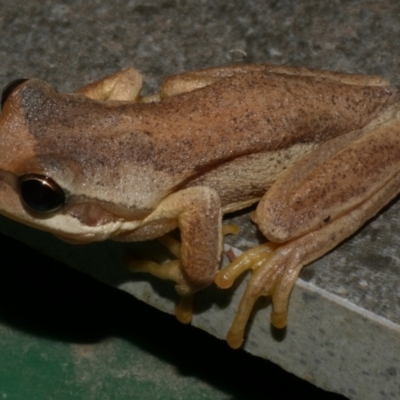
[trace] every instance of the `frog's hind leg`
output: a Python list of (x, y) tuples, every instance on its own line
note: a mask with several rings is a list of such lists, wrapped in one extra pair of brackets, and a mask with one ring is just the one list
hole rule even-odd
[(366, 135), (345, 146), (339, 146), (336, 153), (327, 148), (318, 154), (307, 156), (288, 170), (271, 188), (259, 203), (254, 218), (265, 236), (276, 243), (276, 249), (267, 249), (270, 245), (265, 245), (265, 250), (252, 251), (242, 257), (248, 258), (248, 262), (235, 262), (219, 273), (216, 278), (217, 286), (228, 287), (240, 273), (247, 269), (254, 270), (242, 299), (237, 313), (227, 338), (230, 345), (235, 348), (241, 345), (246, 324), (255, 302), (261, 296), (271, 296), (273, 305), (270, 323), (279, 328), (285, 327), (289, 297), (298, 275), (303, 267), (325, 254), (361, 227), (366, 221), (372, 217), (400, 191), (400, 170), (398, 149), (400, 148), (400, 121), (394, 120), (380, 126)]
[(330, 251), (346, 238), (360, 228), (371, 216), (376, 214), (381, 208), (385, 204), (398, 193), (400, 185), (400, 175), (396, 175), (390, 182), (361, 205), (335, 221), (327, 223), (323, 228), (287, 242), (281, 245), (269, 243), (259, 246), (244, 253), (225, 269), (218, 273), (215, 280), (218, 287), (225, 288), (229, 287), (240, 274), (246, 270), (254, 270), (241, 299), (235, 318), (227, 335), (227, 342), (233, 348), (239, 348), (242, 344), (246, 326), (255, 303), (260, 296), (271, 296), (273, 308), (271, 315), (271, 324), (278, 328), (282, 328), (286, 326), (289, 297), (298, 276), (303, 267)]

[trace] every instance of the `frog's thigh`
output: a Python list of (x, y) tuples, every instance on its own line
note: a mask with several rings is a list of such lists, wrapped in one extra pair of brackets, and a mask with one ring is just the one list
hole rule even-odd
[[(357, 207), (367, 200), (386, 185), (400, 172), (400, 166), (398, 153), (400, 146), (400, 121), (394, 120), (381, 126), (368, 134), (349, 144), (332, 156), (324, 160), (316, 165), (312, 157), (306, 157), (299, 162), (299, 169), (295, 164), (274, 183), (258, 205), (254, 218), (264, 235), (273, 242), (281, 243), (306, 234), (320, 228)], [(374, 215), (370, 214), (367, 219)]]
[(222, 221), (220, 199), (216, 191), (207, 187), (198, 186), (184, 189), (167, 197), (149, 217), (149, 222), (160, 220), (177, 220), (181, 235), (180, 266), (178, 266), (182, 275), (182, 279), (176, 279), (176, 270), (171, 272), (171, 279), (176, 281), (178, 293), (184, 296), (196, 292), (212, 283), (219, 266), (222, 249)]
[(357, 206), (333, 221), (327, 223), (320, 229), (292, 241), (286, 244), (281, 247), (281, 258), (288, 258), (284, 253), (292, 253), (290, 257), (290, 262), (298, 265), (285, 268), (286, 273), (274, 294), (274, 311), (277, 313), (286, 312), (287, 303), (290, 291), (298, 274), (303, 266), (308, 264), (325, 254), (336, 246), (356, 231), (392, 199), (397, 195), (400, 189), (400, 174), (395, 174), (391, 179), (362, 203)]
[(135, 68), (128, 68), (106, 77), (100, 80), (87, 85), (79, 89), (75, 92), (100, 101), (114, 100), (123, 101), (137, 101), (139, 98), (143, 80), (141, 74)]

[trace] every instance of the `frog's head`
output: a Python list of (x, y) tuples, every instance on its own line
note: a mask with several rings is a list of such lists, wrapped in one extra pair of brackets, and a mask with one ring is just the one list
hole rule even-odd
[[(116, 160), (112, 157), (116, 151), (116, 146), (112, 147), (110, 139), (104, 132), (120, 129), (119, 124), (112, 107), (78, 94), (60, 94), (48, 84), (38, 79), (14, 81), (4, 89), (2, 99), (2, 111), (0, 117), (0, 213), (8, 217), (43, 230), (49, 231), (69, 241), (86, 242), (101, 240), (117, 234), (122, 230), (134, 229), (149, 210), (130, 204), (124, 203), (126, 194), (121, 182), (124, 174), (124, 160), (119, 159), (120, 164), (116, 167)], [(98, 122), (98, 115), (104, 116), (102, 120)]]

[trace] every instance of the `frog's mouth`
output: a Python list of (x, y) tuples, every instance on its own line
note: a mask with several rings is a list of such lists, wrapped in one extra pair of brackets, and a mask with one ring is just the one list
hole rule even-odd
[(88, 227), (96, 227), (109, 224), (118, 221), (122, 221), (122, 218), (120, 218), (106, 210), (98, 204), (88, 203), (82, 202), (84, 203), (72, 204), (68, 204), (63, 211), (63, 215), (72, 217), (80, 221), (81, 224)]

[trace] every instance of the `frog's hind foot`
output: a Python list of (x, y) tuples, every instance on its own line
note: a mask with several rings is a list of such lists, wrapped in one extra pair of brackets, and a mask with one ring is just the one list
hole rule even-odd
[(215, 282), (217, 286), (223, 289), (230, 288), (238, 277), (243, 273), (249, 269), (254, 270), (271, 257), (277, 245), (273, 243), (266, 243), (254, 247), (244, 252), (233, 261), (232, 261), (228, 267), (218, 272), (215, 278)]
[(231, 327), (227, 335), (227, 342), (233, 348), (238, 348), (242, 345), (245, 329), (252, 310), (257, 299), (261, 296), (272, 296), (273, 310), (271, 314), (271, 324), (278, 328), (285, 328), (287, 319), (287, 308), (290, 294), (299, 273), (303, 265), (299, 265), (297, 259), (291, 251), (290, 246), (280, 245), (272, 243), (266, 243), (246, 251), (237, 258), (225, 269), (220, 271), (217, 275), (215, 281), (220, 288), (227, 288), (231, 286), (239, 275), (249, 269), (253, 271), (252, 275), (248, 283)]

